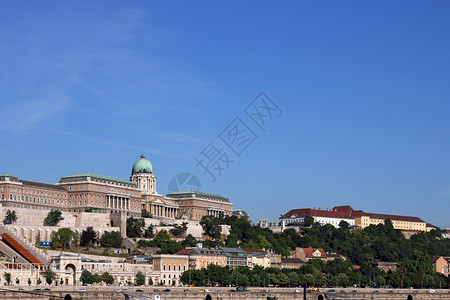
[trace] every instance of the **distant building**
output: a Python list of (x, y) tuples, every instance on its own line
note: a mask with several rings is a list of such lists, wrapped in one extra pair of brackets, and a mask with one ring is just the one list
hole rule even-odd
[(448, 276), (450, 271), (450, 257), (436, 256), (432, 258), (433, 267), (435, 272)]
[(324, 250), (322, 249), (304, 248), (296, 247), (296, 249), (290, 253), (290, 258), (298, 258), (305, 262), (306, 262), (311, 259), (316, 259), (327, 260), (327, 256)]
[(243, 249), (239, 248), (238, 248), (219, 247), (219, 249), (223, 251), (225, 253), (226, 259), (226, 266), (231, 267), (229, 268), (234, 268), (242, 266), (248, 266), (247, 255), (247, 254)]
[(247, 256), (248, 267), (252, 270), (255, 266), (259, 266), (265, 268), (266, 268), (270, 267), (271, 263), (270, 257), (271, 253), (265, 250), (261, 249), (257, 250), (247, 249), (242, 249), (246, 252)]
[(346, 260), (348, 259), (344, 256), (340, 254), (334, 253), (326, 253), (326, 260), (329, 261), (336, 259), (339, 259)]
[(448, 228), (442, 230), (442, 234), (443, 238), (445, 238), (450, 239), (450, 229)]
[(343, 221), (347, 222), (350, 226), (356, 224), (353, 218), (344, 212), (339, 211), (331, 209), (325, 210), (313, 208), (305, 208), (303, 209), (293, 209), (288, 212), (282, 216), (282, 220), (283, 220), (286, 226), (305, 226), (305, 217), (310, 216), (314, 218), (314, 222), (320, 223), (321, 225), (330, 224), (335, 227), (339, 227), (340, 222)]
[(286, 258), (282, 257), (281, 260), (281, 268), (292, 269), (300, 269), (305, 263), (306, 262), (298, 258)]
[(355, 226), (361, 228), (365, 228), (371, 225), (383, 224), (386, 219), (391, 219), (394, 229), (399, 229), (405, 231), (420, 232), (431, 231), (429, 230), (436, 228), (430, 224), (427, 228), (427, 223), (417, 217), (374, 213), (368, 213), (361, 210), (354, 210), (350, 205), (338, 206), (331, 209), (324, 210), (315, 208), (293, 209), (291, 210), (280, 218), (287, 226), (305, 226), (305, 217), (310, 216), (314, 218), (314, 221), (323, 225), (328, 224), (338, 227), (341, 221), (345, 221), (351, 226)]
[(398, 265), (398, 263), (396, 262), (374, 262), (373, 265), (375, 267), (386, 272), (386, 273), (390, 271), (393, 272), (397, 269)]
[(224, 251), (217, 249), (207, 249), (200, 247), (194, 247), (196, 248), (184, 249), (175, 254), (182, 255), (189, 255), (189, 269), (199, 270), (203, 268), (207, 268), (211, 264), (216, 265), (224, 268), (227, 264), (227, 260)]

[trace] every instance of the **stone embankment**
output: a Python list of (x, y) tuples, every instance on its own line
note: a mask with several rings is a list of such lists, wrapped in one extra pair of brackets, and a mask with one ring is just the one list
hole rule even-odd
[[(24, 287), (20, 290), (16, 287), (4, 287), (0, 292), (0, 299), (18, 299), (22, 300), (33, 299), (63, 299), (69, 293), (73, 299), (126, 299), (125, 295), (130, 293), (131, 299), (133, 294), (146, 297), (150, 299), (152, 295), (160, 295), (162, 300), (171, 299), (187, 299), (198, 300), (205, 299), (208, 294), (214, 299), (228, 300), (239, 299), (266, 299), (275, 297), (280, 300), (287, 299), (303, 299), (303, 295), (302, 290), (288, 289), (273, 289), (271, 290), (254, 288), (247, 292), (233, 292), (225, 288), (222, 290), (215, 288), (205, 292), (203, 288), (171, 288), (171, 292), (155, 291), (156, 288), (144, 287), (139, 288), (133, 287), (125, 290), (117, 287), (85, 287), (71, 288), (67, 287), (63, 288), (52, 287), (47, 291), (43, 290), (36, 291), (35, 289)], [(338, 289), (334, 292), (330, 293), (323, 292), (309, 293), (306, 296), (308, 300), (397, 300), (437, 300), (450, 299), (450, 295), (449, 290), (435, 290), (434, 294), (426, 290), (378, 290), (374, 294), (374, 290), (364, 289), (355, 290), (355, 292), (351, 289)]]

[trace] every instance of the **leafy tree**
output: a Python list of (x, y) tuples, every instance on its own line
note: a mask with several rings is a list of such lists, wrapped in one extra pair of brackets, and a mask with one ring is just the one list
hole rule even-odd
[(94, 230), (92, 226), (90, 226), (83, 230), (81, 235), (80, 238), (80, 246), (86, 247), (90, 247), (98, 243), (97, 233)]
[(144, 285), (145, 283), (145, 275), (140, 271), (138, 271), (136, 275), (135, 282), (136, 285), (139, 286)]
[(54, 273), (51, 269), (47, 269), (43, 274), (44, 277), (48, 285), (49, 285), (55, 280), (56, 276), (55, 271)]
[(38, 278), (36, 284), (39, 285), (43, 282), (42, 281), (41, 278)]
[(17, 285), (21, 282), (20, 281), (17, 277), (15, 283), (16, 281), (16, 285)]
[(175, 223), (174, 228), (170, 230), (170, 233), (175, 236), (178, 237), (182, 236), (186, 233), (187, 229), (187, 223), (185, 222), (183, 222), (181, 226), (176, 224)]
[(341, 220), (339, 224), (339, 227), (343, 229), (349, 229), (350, 224), (347, 222), (343, 220)]
[(112, 231), (110, 232), (104, 232), (100, 240), (100, 243), (101, 247), (110, 248), (120, 248), (122, 245), (122, 239), (123, 239), (119, 231)]
[(53, 232), (52, 235), (52, 247), (57, 248), (61, 246), (66, 249), (70, 247), (72, 243), (76, 241), (76, 237), (77, 237), (76, 233), (74, 232), (69, 228), (62, 228), (57, 231), (58, 232)]
[(94, 279), (92, 273), (87, 270), (83, 270), (82, 274), (81, 272), (80, 281), (84, 284), (82, 285), (90, 284), (94, 283)]
[(17, 216), (15, 211), (13, 210), (7, 210), (6, 214), (4, 218), (3, 222), (6, 226), (6, 224), (11, 224), (17, 221)]
[(96, 273), (97, 274), (93, 274), (92, 277), (93, 283), (98, 283), (102, 282), (102, 278), (101, 275), (100, 275)]
[(310, 226), (314, 223), (314, 217), (310, 216), (305, 216), (304, 219), (305, 226), (309, 227)]
[(149, 238), (153, 238), (154, 236), (154, 227), (151, 223), (144, 232), (144, 237)]
[(127, 237), (134, 238), (140, 237), (142, 234), (143, 228), (145, 227), (145, 223), (144, 219), (140, 218), (137, 218), (131, 217), (127, 219), (126, 226), (126, 233)]
[(314, 286), (315, 282), (315, 278), (314, 275), (310, 274), (305, 274), (305, 280), (307, 285), (310, 286)]
[(153, 285), (153, 281), (151, 277), (149, 277), (148, 280), (148, 285)]
[(152, 218), (152, 214), (151, 214), (145, 209), (144, 208), (141, 212), (141, 217), (144, 218)]
[(60, 215), (62, 215), (61, 211), (52, 209), (47, 215), (47, 216), (44, 220), (44, 226), (57, 226), (58, 223), (65, 219)]
[(197, 240), (190, 234), (189, 233), (183, 241), (182, 240), (182, 245), (184, 248), (189, 247), (195, 247), (197, 243)]
[(107, 284), (109, 285), (114, 283), (114, 277), (107, 272), (104, 272), (101, 276), (101, 280)]
[(30, 287), (31, 284), (32, 283), (30, 278), (28, 278), (27, 282)]
[(200, 222), (200, 225), (202, 225), (204, 232), (209, 236), (214, 239), (219, 239), (221, 235), (221, 227), (218, 225), (221, 225), (220, 219), (216, 218), (212, 216), (203, 216)]

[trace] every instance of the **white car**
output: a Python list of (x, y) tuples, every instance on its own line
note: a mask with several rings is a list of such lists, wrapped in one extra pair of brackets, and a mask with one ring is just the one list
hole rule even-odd
[(84, 288), (80, 288), (76, 290), (79, 292), (84, 292), (87, 290)]
[(427, 292), (430, 293), (435, 293), (435, 290), (431, 289)]

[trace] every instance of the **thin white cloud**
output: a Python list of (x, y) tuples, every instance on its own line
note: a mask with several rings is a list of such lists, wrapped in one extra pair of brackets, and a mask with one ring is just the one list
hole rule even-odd
[(54, 93), (45, 98), (34, 100), (19, 102), (4, 106), (0, 113), (0, 118), (2, 121), (1, 128), (5, 130), (18, 131), (27, 131), (32, 129), (36, 126), (64, 110), (70, 105), (70, 99), (65, 95), (57, 93)]

